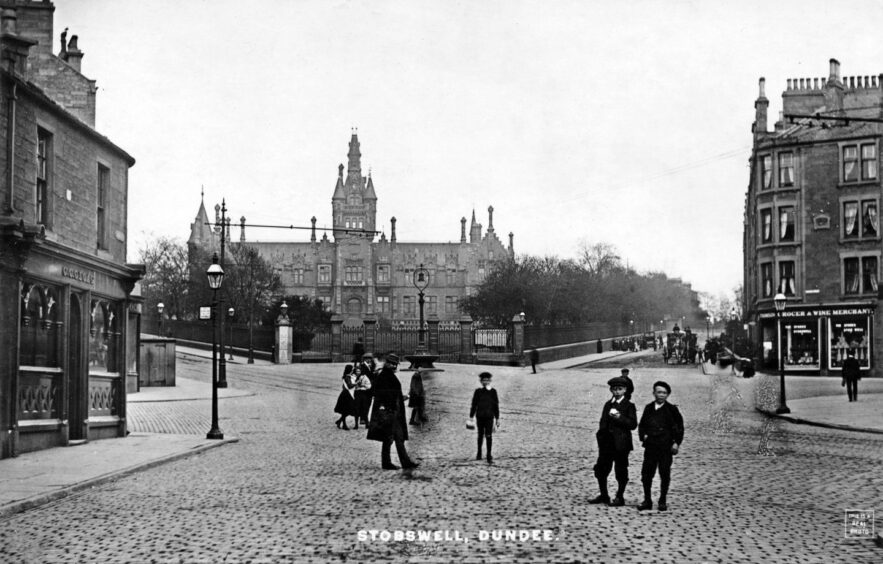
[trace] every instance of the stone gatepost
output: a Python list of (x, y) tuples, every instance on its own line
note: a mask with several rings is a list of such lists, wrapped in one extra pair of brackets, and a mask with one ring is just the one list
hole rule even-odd
[(293, 329), (287, 316), (285, 315), (279, 315), (276, 320), (275, 325), (275, 337), (274, 362), (278, 364), (290, 364), (292, 359), (293, 347)]
[(440, 321), (436, 313), (432, 313), (427, 316), (426, 322), (428, 326), (428, 337), (426, 343), (427, 351), (432, 354), (438, 354), (439, 348), (439, 325)]
[(513, 348), (513, 353), (518, 359), (523, 358), (524, 354), (524, 320), (519, 313), (512, 318), (513, 334), (513, 340), (512, 344)]
[(342, 349), (342, 327), (344, 319), (342, 315), (338, 314), (334, 314), (331, 318), (331, 336), (332, 340), (331, 345), (331, 354), (332, 362), (341, 362), (346, 359), (344, 351)]
[(460, 363), (474, 363), (474, 347), (472, 331), (473, 320), (468, 314), (460, 317)]
[(373, 354), (375, 350), (376, 340), (376, 331), (377, 319), (373, 314), (369, 314), (363, 319), (365, 342), (365, 351)]

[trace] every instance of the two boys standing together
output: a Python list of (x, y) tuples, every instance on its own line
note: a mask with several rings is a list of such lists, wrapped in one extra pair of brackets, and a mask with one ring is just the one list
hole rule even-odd
[[(600, 493), (588, 503), (615, 506), (625, 506), (624, 493), (629, 479), (628, 470), (628, 457), (633, 448), (632, 432), (637, 426), (639, 433), (639, 438), (645, 450), (641, 473), (644, 496), (643, 502), (636, 507), (639, 511), (652, 509), (651, 489), (654, 476), (658, 469), (660, 480), (660, 494), (657, 507), (661, 511), (668, 510), (667, 499), (673, 455), (677, 454), (683, 438), (684, 428), (683, 419), (677, 407), (666, 401), (672, 389), (665, 381), (658, 381), (653, 384), (654, 401), (645, 407), (639, 423), (637, 418), (635, 405), (630, 401), (634, 386), (628, 375), (629, 369), (622, 369), (622, 376), (613, 378), (607, 381), (613, 397), (604, 404), (597, 434), (598, 458), (594, 468), (594, 474), (598, 481)], [(607, 485), (608, 476), (614, 467), (618, 488), (613, 500), (609, 495)]]

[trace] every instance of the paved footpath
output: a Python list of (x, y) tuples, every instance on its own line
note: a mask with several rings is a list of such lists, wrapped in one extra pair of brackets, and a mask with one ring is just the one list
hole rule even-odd
[[(528, 368), (491, 367), (501, 399), (501, 429), (495, 437), (495, 466), (474, 460), (474, 435), (464, 425), (480, 366), (442, 365), (445, 371), (426, 376), (429, 423), (410, 429), (409, 449), (422, 466), (411, 472), (379, 470), (379, 444), (364, 440), (364, 431), (336, 430), (331, 409), (340, 387), (341, 365), (228, 365), (229, 394), (220, 401), (221, 428), (233, 442), (135, 472), (112, 476), (116, 444), (140, 439), (141, 428), (174, 418), (177, 434), (144, 434), (148, 441), (170, 444), (192, 427), (194, 443), (205, 444), (210, 402), (203, 396), (129, 403), (131, 437), (48, 451), (69, 454), (69, 469), (88, 457), (105, 462), (110, 477), (64, 498), (17, 513), (6, 512), (0, 532), (0, 562), (865, 562), (883, 562), (883, 553), (870, 536), (845, 539), (844, 520), (846, 509), (880, 510), (883, 497), (883, 435), (793, 423), (757, 412), (769, 402), (770, 377), (742, 379), (720, 369), (705, 374), (696, 367), (657, 367), (641, 354), (604, 358), (577, 370), (549, 362), (534, 376)], [(623, 363), (631, 365), (638, 407), (651, 400), (650, 387), (656, 379), (667, 379), (687, 422), (686, 440), (675, 462), (668, 512), (638, 512), (640, 453), (633, 453), (626, 508), (588, 506), (597, 489), (590, 470), (596, 455), (593, 436), (602, 403), (608, 396), (606, 382)], [(208, 364), (196, 355), (179, 356), (178, 373), (182, 386), (197, 390), (208, 381)], [(837, 383), (817, 378), (805, 384), (794, 379), (789, 404), (794, 414), (815, 392), (838, 392)], [(0, 476), (38, 454), (0, 461)], [(832, 394), (826, 402), (831, 412), (847, 399)], [(864, 380), (864, 392), (883, 392), (879, 382)], [(415, 538), (421, 531), (442, 531), (428, 541)], [(857, 405), (879, 401), (879, 395), (865, 393)], [(396, 532), (416, 539), (395, 542)], [(58, 484), (77, 479), (58, 475)], [(405, 389), (410, 374), (399, 373)]]

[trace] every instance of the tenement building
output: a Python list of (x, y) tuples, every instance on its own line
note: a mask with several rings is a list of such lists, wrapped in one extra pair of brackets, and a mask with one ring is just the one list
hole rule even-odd
[[(504, 247), (494, 231), (492, 206), (488, 208), (488, 226), (486, 232), (476, 220), (474, 210), (468, 230), (466, 217), (460, 219), (459, 242), (408, 242), (399, 240), (396, 231), (396, 217), (391, 217), (388, 236), (378, 226), (376, 218), (378, 199), (371, 174), (363, 176), (359, 141), (355, 132), (349, 141), (348, 166), (340, 164), (331, 199), (332, 228), (318, 236), (315, 216), (311, 218), (310, 240), (302, 242), (279, 242), (247, 241), (246, 236), (247, 224), (244, 217), (240, 219), (238, 242), (252, 246), (279, 271), (286, 295), (306, 296), (320, 300), (334, 313), (343, 316), (345, 325), (361, 324), (366, 317), (374, 318), (381, 326), (393, 323), (411, 323), (418, 319), (418, 291), (413, 282), (414, 271), (422, 265), (429, 273), (429, 285), (425, 290), (424, 314), (436, 317), (442, 322), (459, 320), (461, 316), (460, 302), (481, 282), (493, 263), (513, 257), (513, 234), (509, 233), (508, 247)], [(212, 222), (201, 202), (188, 242), (190, 247), (216, 250), (219, 244), (220, 206), (215, 205), (215, 218)]]
[(48, 1), (8, 0), (0, 2), (0, 81), (3, 101), (0, 120), (3, 150), (0, 157), (0, 279), (0, 453), (2, 457), (76, 441), (126, 436), (125, 383), (136, 371), (137, 311), (130, 312), (130, 293), (144, 267), (126, 264), (128, 171), (135, 159), (95, 130), (96, 84), (81, 73), (82, 52), (76, 35), (61, 34), (60, 54), (52, 53), (54, 5)]
[[(881, 317), (877, 315), (881, 256), (879, 145), (883, 120), (883, 77), (841, 77), (839, 61), (831, 59), (828, 77), (789, 79), (782, 95), (783, 111), (772, 131), (768, 131), (768, 102), (761, 77), (753, 131), (753, 150), (744, 219), (744, 307), (749, 321), (750, 337), (758, 355), (767, 368), (775, 369), (782, 363), (785, 371), (837, 375), (848, 352), (853, 351), (863, 368), (878, 373), (875, 356), (881, 345)], [(781, 292), (788, 301), (778, 318), (773, 298)]]

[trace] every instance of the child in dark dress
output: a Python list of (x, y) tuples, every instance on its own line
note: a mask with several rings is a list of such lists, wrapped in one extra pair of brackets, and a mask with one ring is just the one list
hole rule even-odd
[(342, 377), (343, 381), (342, 388), (335, 405), (334, 412), (339, 414), (340, 418), (335, 422), (336, 426), (344, 430), (349, 430), (346, 421), (346, 416), (352, 416), (356, 417), (356, 425), (358, 425), (357, 413), (355, 407), (355, 403), (352, 389), (353, 390), (355, 383), (352, 378), (353, 366), (349, 363), (345, 368), (344, 373)]

